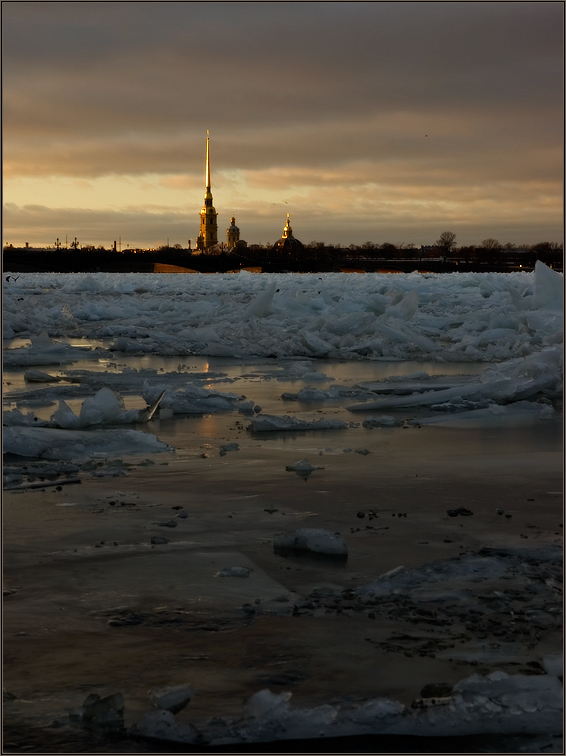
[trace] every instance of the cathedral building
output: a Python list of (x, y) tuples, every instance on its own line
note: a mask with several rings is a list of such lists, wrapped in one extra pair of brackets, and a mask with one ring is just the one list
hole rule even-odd
[(209, 152), (209, 133), (207, 130), (206, 149), (205, 178), (205, 186), (204, 205), (200, 212), (200, 232), (197, 238), (196, 243), (197, 250), (204, 252), (211, 252), (218, 242), (217, 213), (213, 205), (213, 199), (211, 191)]
[[(209, 143), (209, 131), (207, 131), (205, 169), (205, 186), (204, 205), (200, 212), (200, 231), (196, 241), (196, 251), (201, 253), (210, 255), (221, 254), (224, 249), (224, 244), (218, 244), (218, 232), (217, 213), (213, 205), (213, 199), (211, 189)], [(304, 248), (301, 242), (293, 236), (289, 213), (287, 213), (287, 219), (282, 236), (272, 247), (272, 251), (290, 255), (302, 251)], [(231, 224), (226, 230), (226, 247), (228, 251), (233, 251), (247, 247), (247, 243), (240, 239), (240, 231), (235, 222), (235, 215), (231, 216)]]
[(287, 253), (293, 253), (301, 251), (304, 249), (303, 244), (293, 236), (293, 232), (290, 223), (290, 216), (288, 212), (286, 224), (283, 230), (282, 236), (273, 246), (272, 251), (277, 251)]

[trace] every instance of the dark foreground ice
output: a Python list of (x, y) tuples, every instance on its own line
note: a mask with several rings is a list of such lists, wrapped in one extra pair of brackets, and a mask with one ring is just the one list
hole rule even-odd
[[(130, 734), (119, 748), (187, 749), (254, 748), (323, 739), (345, 750), (442, 752), (441, 741), (457, 753), (470, 743), (480, 752), (559, 752), (561, 727), (562, 509), (561, 353), (556, 337), (556, 303), (513, 281), (511, 290), (496, 277), (475, 282), (480, 300), (497, 305), (482, 327), (471, 331), (474, 349), (491, 351), (492, 362), (313, 359), (317, 339), (307, 336), (311, 355), (286, 359), (199, 355), (172, 356), (108, 350), (109, 336), (93, 343), (42, 338), (31, 348), (12, 339), (13, 354), (5, 365), (4, 552), (5, 723), (11, 739), (25, 745), (24, 733), (36, 733), (31, 749), (69, 745), (80, 731), (94, 753), (110, 730)], [(301, 548), (278, 552), (275, 546), (306, 530), (334, 534), (345, 542), (347, 558)], [(79, 288), (64, 289), (76, 306), (72, 323), (63, 311), (58, 325), (76, 329), (78, 316), (102, 317), (110, 299), (106, 277), (88, 305)], [(409, 344), (410, 291), (406, 291), (380, 326), (383, 343)], [(339, 290), (331, 289), (327, 300), (285, 294), (281, 307), (314, 320), (313, 301), (330, 305)], [(171, 687), (192, 689), (186, 707), (169, 712), (158, 692)], [(325, 314), (346, 350), (350, 322), (345, 311)], [(461, 311), (448, 330), (459, 331), (458, 354), (471, 356)], [(430, 309), (410, 328), (421, 337), (434, 338)], [(114, 290), (114, 305), (136, 311), (132, 292)], [(162, 397), (150, 422), (142, 411)], [(519, 337), (525, 354), (508, 353)], [(183, 310), (183, 297), (172, 305), (171, 317)], [(514, 333), (505, 332), (504, 316), (514, 322)], [(168, 310), (156, 308), (162, 327)]]

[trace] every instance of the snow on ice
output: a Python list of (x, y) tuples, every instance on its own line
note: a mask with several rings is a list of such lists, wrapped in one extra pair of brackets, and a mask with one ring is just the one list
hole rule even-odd
[[(48, 422), (16, 408), (5, 413), (4, 423), (9, 429), (6, 449), (36, 449), (43, 455), (58, 449), (68, 458), (68, 448), (58, 441), (49, 452), (43, 440), (49, 430), (79, 431), (99, 426), (138, 423), (148, 419), (147, 411), (125, 408), (123, 396), (137, 394), (155, 408), (159, 400), (161, 417), (238, 411), (248, 416), (252, 432), (330, 430), (357, 426), (338, 419), (262, 413), (261, 407), (248, 397), (203, 387), (204, 383), (236, 380), (223, 374), (189, 372), (161, 373), (151, 368), (115, 370), (65, 370), (61, 377), (35, 369), (41, 365), (63, 365), (87, 359), (110, 361), (114, 353), (161, 356), (220, 356), (254, 361), (278, 358), (257, 377), (307, 383), (297, 393), (283, 392), (286, 402), (339, 404), (354, 412), (380, 411), (381, 416), (365, 419), (364, 427), (392, 427), (403, 423), (389, 411), (418, 407), (428, 416), (412, 423), (523, 424), (552, 418), (552, 401), (562, 393), (562, 276), (538, 262), (533, 273), (412, 274), (349, 276), (343, 274), (203, 275), (26, 273), (3, 282), (4, 370), (23, 372), (27, 388), (7, 392), (6, 399), (23, 407), (58, 405)], [(406, 361), (486, 363), (481, 375), (431, 377), (422, 370), (403, 380), (396, 376), (373, 382), (317, 388), (310, 384), (334, 380), (315, 368), (317, 359), (349, 361)], [(55, 341), (59, 338), (70, 342), (79, 339), (99, 344), (94, 348)], [(77, 415), (66, 402), (79, 397), (85, 401)], [(109, 446), (118, 431), (106, 431)]]
[(4, 282), (4, 338), (32, 338), (32, 346), (10, 350), (7, 365), (58, 364), (71, 359), (76, 347), (47, 343), (45, 336), (113, 340), (111, 348), (117, 351), (170, 355), (202, 354), (241, 357), (315, 358), (456, 361), (498, 361), (531, 354), (562, 340), (562, 276), (537, 261), (535, 273), (371, 274), (361, 277), (327, 273), (254, 275), (250, 273), (209, 275), (110, 274), (21, 274), (16, 282)]
[(138, 735), (175, 742), (193, 743), (200, 742), (215, 746), (283, 740), (375, 734), (427, 736), (445, 736), (496, 733), (533, 733), (560, 734), (562, 725), (562, 685), (555, 675), (510, 675), (499, 670), (485, 676), (473, 675), (455, 684), (444, 704), (421, 708), (409, 708), (390, 698), (378, 698), (352, 703), (327, 704), (311, 708), (294, 708), (291, 703), (292, 692), (275, 693), (265, 688), (248, 698), (243, 716), (233, 719), (216, 718), (199, 731), (191, 725), (178, 722), (169, 711), (159, 710), (146, 715), (131, 731)]
[(171, 449), (168, 445), (160, 441), (153, 435), (129, 429), (95, 430), (88, 431), (68, 430), (40, 427), (10, 427), (4, 429), (4, 452), (26, 457), (34, 457), (57, 460), (72, 459), (80, 459), (101, 454), (138, 454), (155, 453)]

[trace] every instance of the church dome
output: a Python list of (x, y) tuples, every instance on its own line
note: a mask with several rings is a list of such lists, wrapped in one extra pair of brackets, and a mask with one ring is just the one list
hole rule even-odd
[(293, 236), (293, 232), (290, 223), (290, 217), (288, 212), (287, 217), (286, 224), (283, 230), (282, 236), (274, 245), (272, 249), (274, 251), (294, 252), (303, 250), (304, 248), (301, 242)]

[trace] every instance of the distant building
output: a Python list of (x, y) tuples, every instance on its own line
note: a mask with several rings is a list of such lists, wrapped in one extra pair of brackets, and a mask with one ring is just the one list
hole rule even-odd
[(235, 224), (235, 217), (233, 214), (231, 218), (231, 223), (230, 227), (226, 230), (227, 242), (227, 247), (229, 250), (235, 248), (240, 240), (240, 232), (239, 228)]
[(217, 229), (217, 213), (212, 203), (213, 199), (211, 191), (210, 169), (209, 156), (209, 133), (207, 130), (206, 149), (205, 176), (205, 186), (204, 205), (200, 212), (200, 233), (196, 241), (197, 250), (204, 252), (213, 252), (212, 248), (218, 244)]
[(290, 223), (290, 217), (288, 212), (287, 215), (287, 220), (281, 237), (273, 246), (272, 251), (276, 251), (288, 253), (301, 252), (304, 248), (303, 244), (293, 236), (293, 232)]

